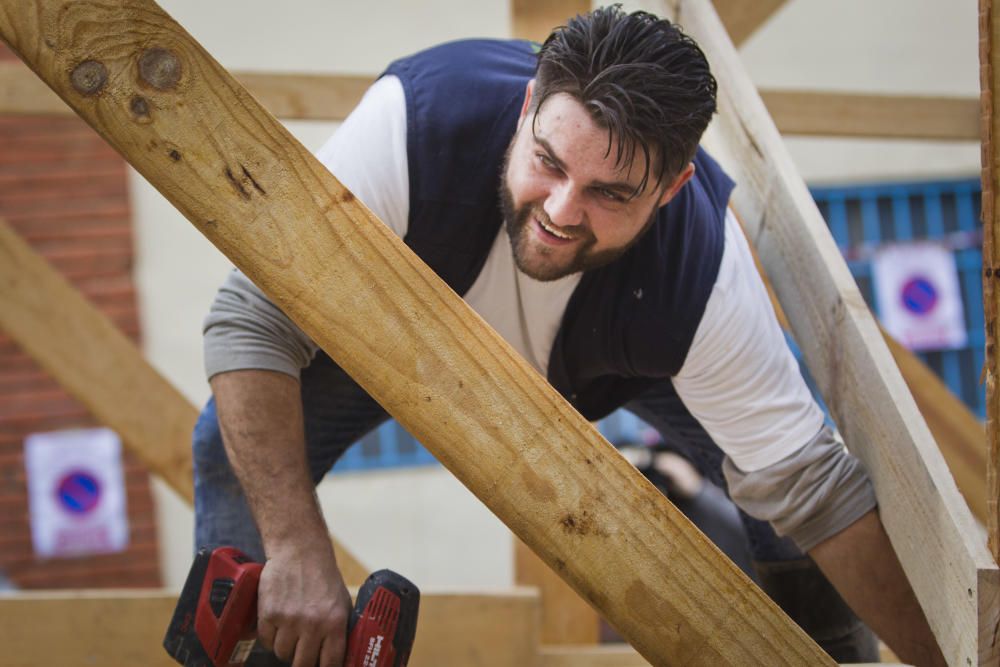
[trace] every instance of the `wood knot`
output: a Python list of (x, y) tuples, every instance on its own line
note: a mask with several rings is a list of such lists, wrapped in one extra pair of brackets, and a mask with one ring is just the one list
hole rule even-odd
[(136, 117), (143, 118), (149, 118), (149, 106), (147, 101), (143, 96), (135, 95), (130, 102), (130, 110)]
[(143, 52), (139, 59), (139, 73), (142, 80), (149, 85), (158, 90), (168, 90), (174, 88), (180, 79), (181, 75), (181, 61), (172, 51), (159, 47), (154, 47)]
[(102, 90), (106, 84), (108, 79), (108, 71), (106, 67), (103, 63), (93, 60), (88, 60), (80, 63), (73, 69), (70, 75), (70, 80), (73, 87), (76, 91), (83, 95), (88, 96), (94, 95)]

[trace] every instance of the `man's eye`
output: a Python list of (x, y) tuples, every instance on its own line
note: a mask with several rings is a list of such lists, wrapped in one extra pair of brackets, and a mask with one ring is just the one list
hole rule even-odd
[(607, 188), (598, 188), (598, 194), (602, 197), (610, 201), (619, 203), (624, 201), (625, 199), (618, 191)]
[(543, 153), (536, 154), (539, 161), (543, 166), (549, 169), (557, 169), (558, 165), (547, 155)]

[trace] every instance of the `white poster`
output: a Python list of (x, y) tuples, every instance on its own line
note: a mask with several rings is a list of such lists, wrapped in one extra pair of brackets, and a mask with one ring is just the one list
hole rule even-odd
[(930, 242), (884, 246), (876, 253), (873, 262), (873, 276), (875, 292), (881, 321), (886, 330), (903, 345), (914, 350), (951, 349), (964, 346), (967, 341), (963, 307), (955, 259), (951, 251), (944, 247)]
[(120, 440), (116, 433), (108, 429), (98, 428), (31, 434), (25, 439), (25, 462), (27, 475), (32, 536), (35, 553), (42, 558), (79, 556), (123, 551), (128, 545), (128, 528)]

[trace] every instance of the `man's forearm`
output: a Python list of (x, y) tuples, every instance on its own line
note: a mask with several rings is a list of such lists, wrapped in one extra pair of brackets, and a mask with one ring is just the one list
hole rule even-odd
[(211, 381), (226, 451), (238, 479), (242, 484), (262, 538), (267, 561), (261, 573), (258, 595), (258, 635), (261, 642), (281, 659), (299, 665), (341, 665), (351, 601), (336, 563), (307, 463), (299, 381), (288, 375), (271, 371), (243, 370), (217, 374)]
[(946, 664), (886, 534), (876, 511), (871, 511), (842, 531), (815, 546), (809, 554), (848, 604), (897, 655), (904, 662), (920, 667)]
[(281, 545), (310, 538), (328, 542), (325, 525), (317, 501), (305, 453), (303, 421), (299, 382), (287, 374), (258, 370), (240, 370), (215, 375), (211, 381), (225, 448), (233, 469), (241, 483), (260, 532), (266, 554)]

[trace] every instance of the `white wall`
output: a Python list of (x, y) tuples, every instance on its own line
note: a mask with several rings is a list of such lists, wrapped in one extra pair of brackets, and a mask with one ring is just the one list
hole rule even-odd
[[(977, 95), (976, 2), (968, 0), (941, 3), (929, 0), (792, 0), (742, 49), (749, 70), (758, 85), (773, 87)], [(466, 3), (453, 1), (354, 3), (313, 0), (286, 4), (253, 0), (161, 0), (161, 5), (184, 25), (226, 68), (237, 70), (376, 74), (393, 58), (441, 41), (466, 36), (503, 37), (509, 33), (506, 1)], [(333, 531), (370, 567), (394, 567), (424, 585), (508, 585), (512, 578), (510, 537), (505, 528), (444, 470), (434, 467), (408, 471), (340, 475), (321, 485), (321, 498)], [(201, 369), (200, 323), (229, 263), (135, 173), (129, 182), (136, 219), (137, 273), (145, 350), (152, 363), (193, 401), (201, 405), (209, 394)], [(852, 182), (875, 179), (922, 178), (977, 174), (978, 144), (856, 140), (790, 139), (788, 145), (807, 179), (816, 182)], [(165, 582), (173, 587), (182, 584), (192, 549), (190, 511), (159, 483), (156, 490)], [(316, 149), (334, 128), (333, 124), (293, 123), (289, 128), (309, 149)]]
[[(749, 38), (740, 51), (752, 79), (761, 88), (792, 89), (978, 97), (978, 12), (976, 0), (950, 0), (946, 3), (924, 0), (789, 0), (760, 31)], [(971, 142), (902, 141), (898, 140), (795, 138), (785, 140), (806, 182), (835, 184), (879, 180), (911, 180), (976, 176), (979, 168), (979, 143)]]

